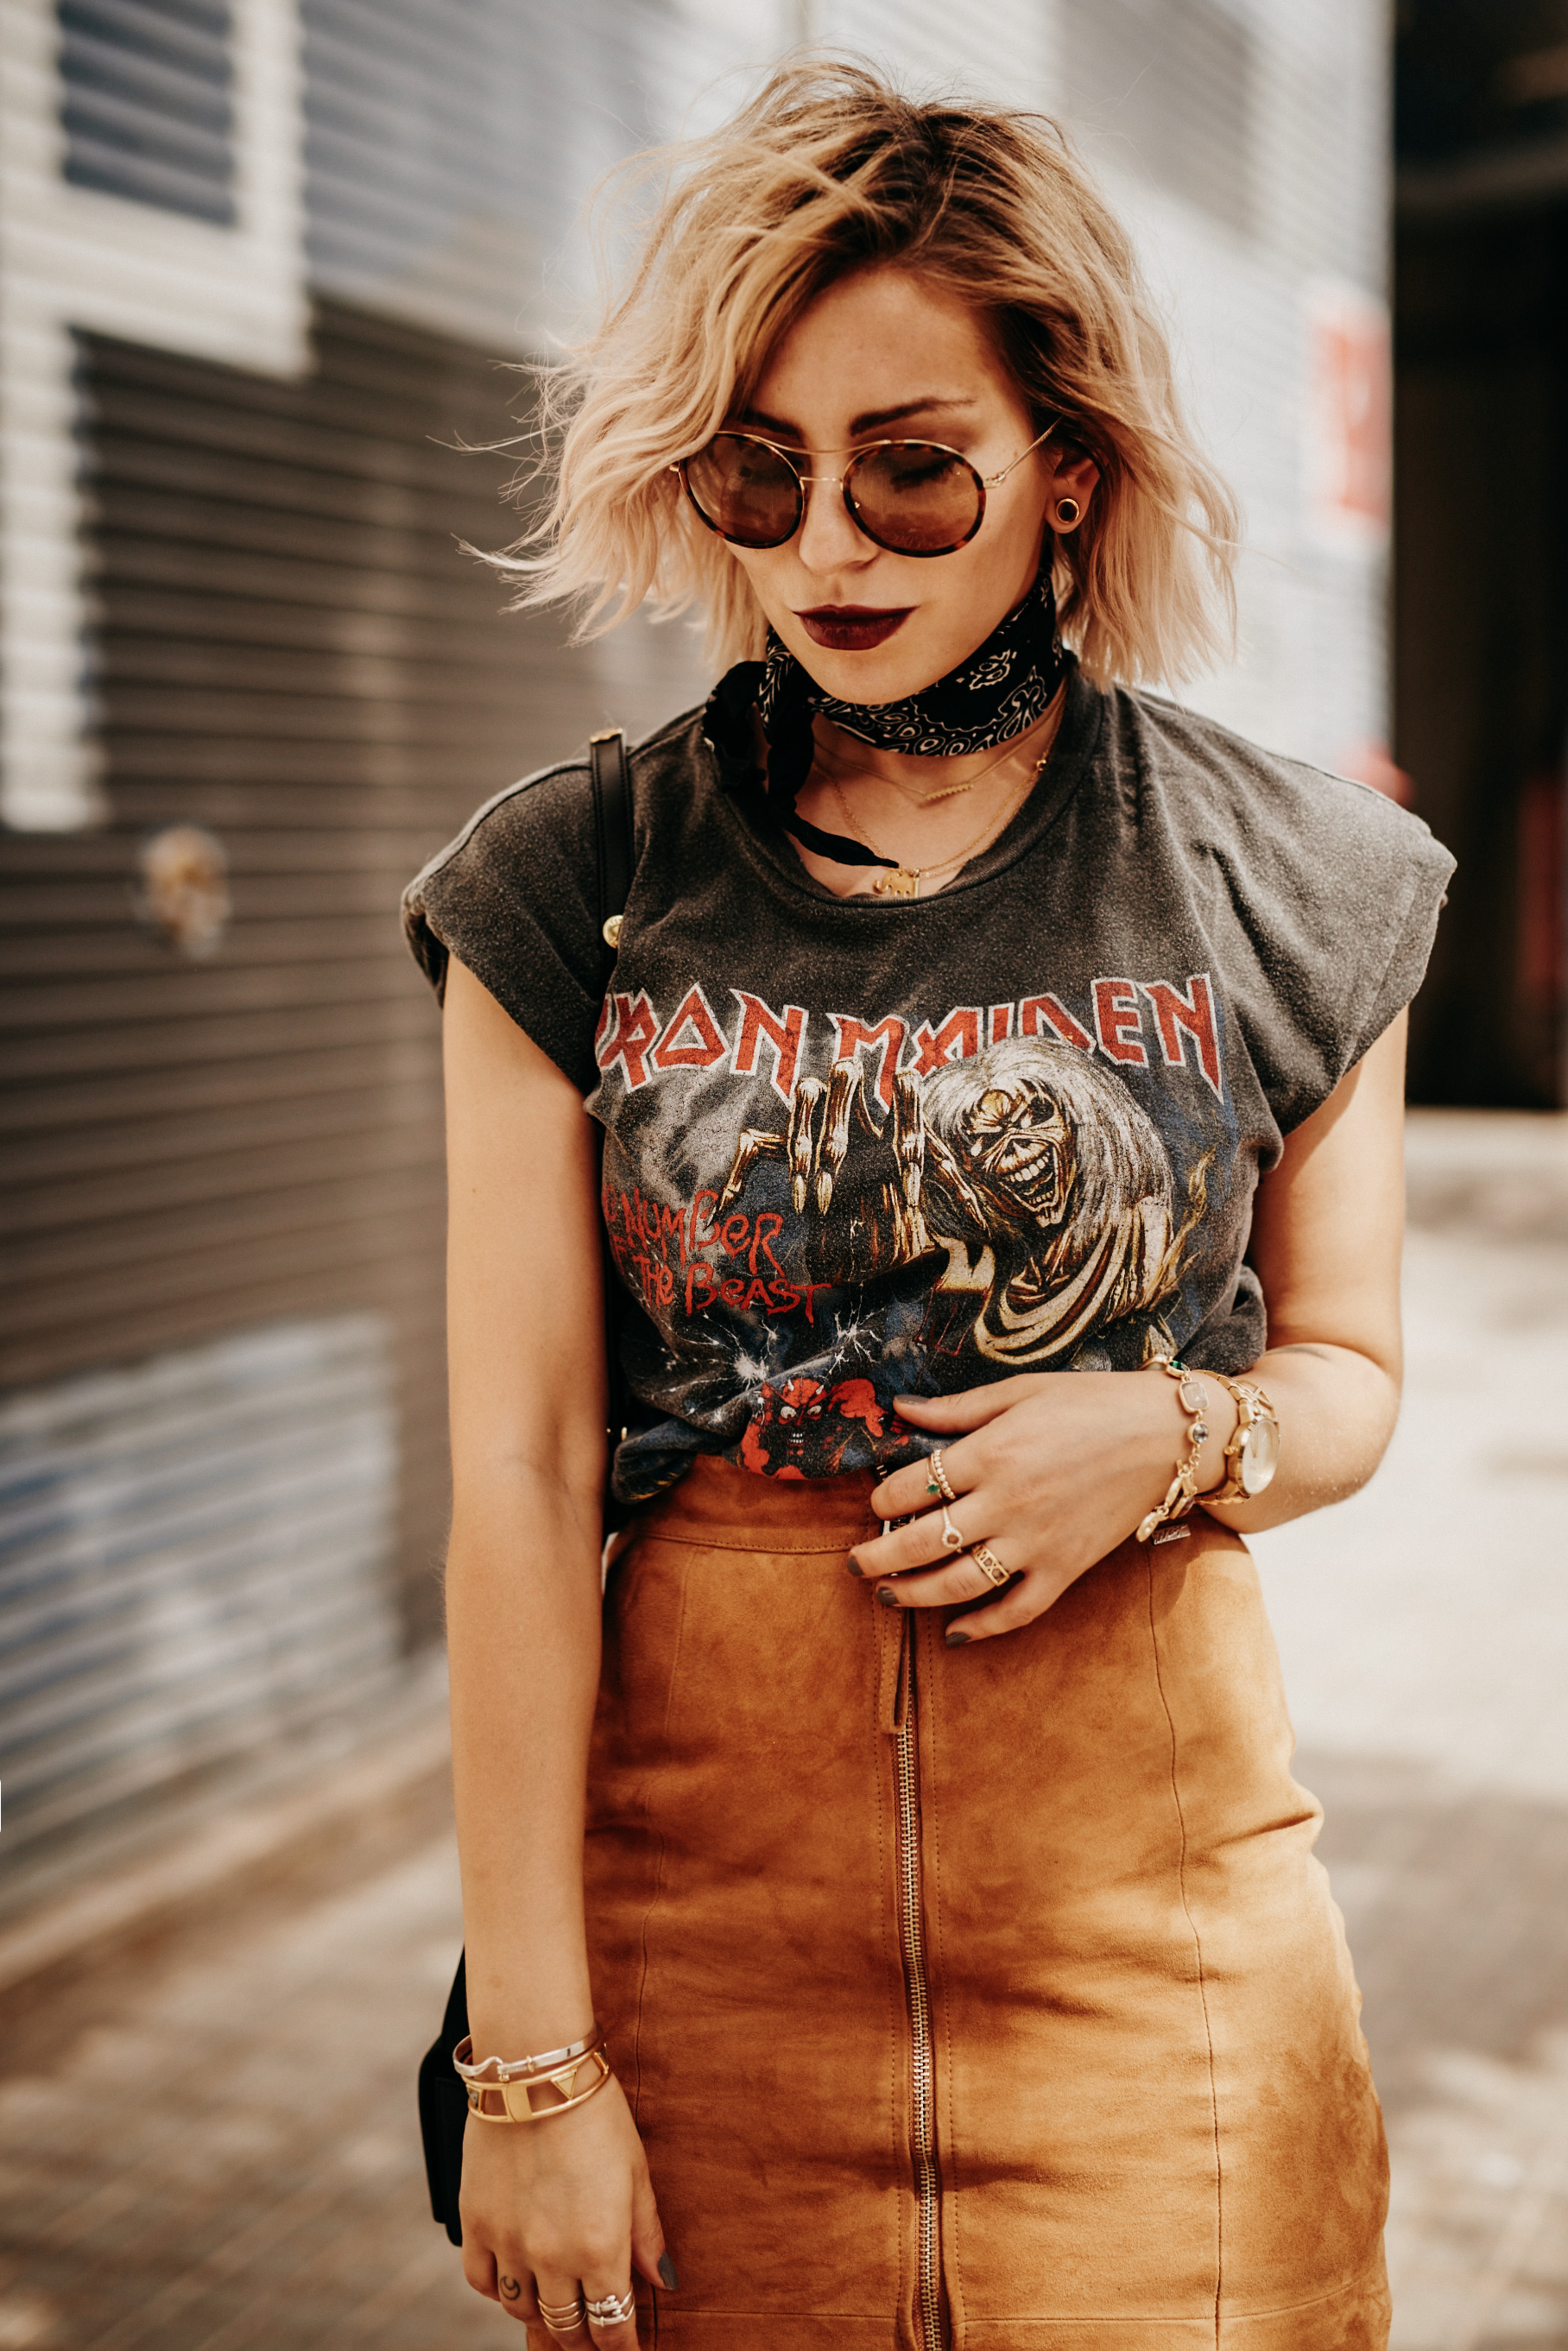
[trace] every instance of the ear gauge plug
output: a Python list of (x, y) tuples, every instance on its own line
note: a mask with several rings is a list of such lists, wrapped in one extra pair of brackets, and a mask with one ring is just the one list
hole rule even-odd
[(1082, 510), (1079, 501), (1070, 496), (1064, 496), (1056, 501), (1055, 515), (1057, 521), (1065, 527), (1071, 527), (1079, 521)]

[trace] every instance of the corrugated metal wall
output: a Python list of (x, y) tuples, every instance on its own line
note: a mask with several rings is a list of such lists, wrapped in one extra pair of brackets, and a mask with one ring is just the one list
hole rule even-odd
[(495, 349), (543, 339), (573, 321), (590, 277), (581, 213), (593, 184), (628, 151), (729, 110), (747, 81), (724, 77), (763, 63), (801, 36), (803, 9), (789, 0), (298, 0), (305, 71), (308, 264), (312, 286), (343, 298), (438, 326)]
[(380, 1317), (350, 1314), (282, 1324), (0, 1399), (0, 1759), (6, 1853), (57, 1841), (87, 1816), (328, 1713), (344, 1714), (382, 1684), (400, 1646), (397, 1614), (387, 1570), (394, 1535), (395, 1429), (387, 1334)]
[[(273, 1319), (372, 1309), (394, 1332), (402, 1462), (402, 1570), (408, 1637), (431, 1626), (445, 1492), (441, 1313), (442, 1200), (437, 1018), (396, 927), (400, 884), (482, 797), (612, 717), (643, 728), (677, 705), (689, 687), (689, 640), (668, 632), (618, 662), (560, 652), (559, 625), (499, 618), (497, 586), (454, 541), (492, 542), (508, 526), (494, 497), (507, 464), (440, 445), (503, 431), (517, 380), (440, 340), (333, 307), (318, 316), (313, 375), (293, 385), (95, 338), (81, 339), (82, 436), (99, 614), (93, 646), (113, 820), (90, 835), (1, 837), (5, 1321), (0, 1333), (0, 1385), (26, 1385)], [(208, 827), (227, 852), (235, 919), (214, 955), (193, 963), (137, 920), (139, 845), (173, 821)]]
[(232, 40), (232, 12), (225, 0), (57, 0), (62, 126), (67, 139), (64, 174), (68, 182), (230, 226), (235, 218)]
[(1244, 506), (1246, 549), (1239, 572), (1240, 661), (1184, 689), (1184, 696), (1267, 747), (1335, 768), (1388, 732), (1384, 553), (1371, 538), (1360, 549), (1324, 546), (1314, 524), (1310, 430), (1314, 312), (1324, 292), (1354, 288), (1373, 315), (1387, 281), (1386, 23), (1377, 0), (1298, 0), (1289, 8), (1250, 0), (1061, 0), (1062, 102), (1077, 136), (1136, 240), (1171, 326), (1191, 417)]
[(1238, 230), (1249, 231), (1257, 218), (1253, 189), (1253, 111), (1256, 97), (1256, 40), (1250, 23), (1218, 0), (1062, 0), (1062, 68), (1071, 106), (1089, 122), (1114, 122), (1116, 139), (1159, 183)]

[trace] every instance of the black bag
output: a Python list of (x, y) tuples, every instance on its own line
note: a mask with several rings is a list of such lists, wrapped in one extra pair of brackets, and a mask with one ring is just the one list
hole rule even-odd
[[(458, 2202), (468, 2094), (452, 2064), (452, 2052), (468, 2033), (465, 1956), (460, 1956), (438, 2037), (423, 2057), (418, 2074), (419, 2116), (433, 2216), (456, 2246), (462, 2243)], [(613, 968), (622, 917), (634, 867), (633, 814), (630, 769), (623, 732), (614, 729), (590, 738), (590, 779), (595, 826), (598, 902), (605, 954), (606, 985)], [(619, 1430), (626, 1417), (619, 1358), (616, 1303), (620, 1294), (606, 1245), (605, 1285), (606, 1342), (612, 1433)], [(607, 1532), (616, 1524), (615, 1508), (607, 1491), (605, 1521)]]

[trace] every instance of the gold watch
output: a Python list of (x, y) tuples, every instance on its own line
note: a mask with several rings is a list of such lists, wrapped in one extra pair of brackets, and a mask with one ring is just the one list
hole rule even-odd
[(1205, 1367), (1207, 1375), (1217, 1379), (1234, 1398), (1238, 1410), (1238, 1426), (1224, 1453), (1226, 1477), (1219, 1486), (1197, 1497), (1204, 1507), (1253, 1499), (1263, 1492), (1276, 1475), (1281, 1453), (1281, 1431), (1276, 1411), (1266, 1393), (1257, 1384), (1234, 1381)]

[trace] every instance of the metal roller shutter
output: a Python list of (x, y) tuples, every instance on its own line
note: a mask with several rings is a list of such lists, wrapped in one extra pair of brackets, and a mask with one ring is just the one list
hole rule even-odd
[[(613, 720), (643, 732), (699, 690), (687, 633), (640, 632), (613, 653), (562, 650), (560, 622), (502, 617), (503, 590), (455, 541), (493, 544), (513, 527), (495, 496), (511, 461), (458, 451), (507, 431), (517, 382), (461, 345), (340, 307), (320, 308), (312, 376), (290, 384), (96, 337), (80, 338), (81, 450), (90, 505), (97, 619), (92, 649), (113, 820), (94, 834), (0, 836), (5, 985), (0, 1050), (7, 1313), (0, 1336), (0, 1384), (15, 1395), (0, 1516), (0, 1608), (30, 1559), (26, 1434), (78, 1407), (47, 1400), (72, 1375), (290, 1325), (382, 1332), (395, 1393), (398, 1638), (412, 1646), (434, 1630), (446, 1489), (442, 1325), (442, 1165), (438, 1015), (402, 946), (395, 911), (402, 883), (488, 792)], [(148, 838), (174, 824), (206, 828), (226, 853), (234, 917), (213, 953), (192, 960), (138, 918), (139, 856)]]
[(5, 1789), (6, 1848), (57, 1849), (62, 1834), (102, 1808), (169, 1787), (243, 1750), (350, 1710), (384, 1683), (400, 1647), (397, 1612), (388, 1576), (396, 1460), (386, 1332), (381, 1317), (349, 1314), (282, 1323), (0, 1400), (0, 1771)]
[(235, 220), (232, 39), (232, 13), (226, 0), (57, 0), (61, 120), (66, 135), (65, 176), (71, 183), (183, 213), (228, 227)]

